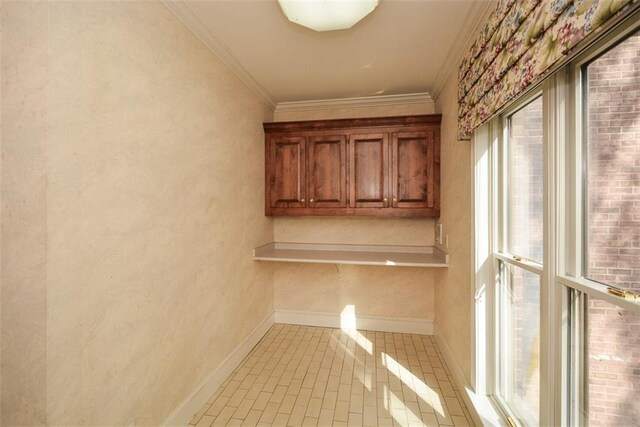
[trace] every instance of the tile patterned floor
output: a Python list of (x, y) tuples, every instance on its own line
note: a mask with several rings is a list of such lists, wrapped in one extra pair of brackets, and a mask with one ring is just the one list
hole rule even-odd
[(467, 426), (473, 423), (433, 338), (422, 335), (348, 330), (280, 324), (276, 324), (272, 328), (199, 412), (193, 418), (190, 425), (203, 426), (352, 426)]

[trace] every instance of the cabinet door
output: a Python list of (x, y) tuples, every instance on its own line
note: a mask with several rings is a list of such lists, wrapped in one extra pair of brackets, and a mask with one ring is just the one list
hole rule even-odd
[(269, 160), (267, 166), (269, 173), (269, 178), (268, 185), (270, 206), (274, 208), (279, 207), (295, 208), (306, 207), (305, 194), (306, 188), (305, 175), (306, 167), (305, 163), (306, 159), (305, 154), (305, 141), (304, 137), (274, 137), (270, 138), (269, 149)]
[(377, 133), (378, 134), (352, 134), (349, 138), (349, 176), (349, 206), (357, 208), (377, 208), (388, 207), (389, 179), (389, 150), (387, 134)]
[(343, 134), (334, 136), (324, 136), (310, 137), (307, 142), (308, 156), (308, 165), (307, 170), (309, 207), (324, 208), (346, 207), (346, 138)]
[(393, 194), (392, 207), (397, 208), (432, 208), (435, 204), (435, 194), (434, 190), (435, 170), (434, 166), (435, 154), (435, 130), (417, 132), (400, 132), (392, 134), (392, 188)]

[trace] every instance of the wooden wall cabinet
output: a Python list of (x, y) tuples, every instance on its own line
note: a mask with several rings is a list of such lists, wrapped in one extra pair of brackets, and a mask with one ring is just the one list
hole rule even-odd
[(266, 181), (265, 214), (275, 216), (363, 216), (386, 217), (439, 217), (440, 202), (440, 115), (420, 115), (395, 117), (264, 123), (265, 145)]

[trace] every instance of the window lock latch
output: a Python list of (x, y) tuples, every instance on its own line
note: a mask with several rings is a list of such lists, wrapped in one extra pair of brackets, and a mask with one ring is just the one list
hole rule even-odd
[(613, 287), (608, 287), (607, 290), (610, 294), (617, 296), (624, 299), (632, 300), (636, 301), (640, 301), (640, 295), (636, 294), (632, 292), (617, 288)]

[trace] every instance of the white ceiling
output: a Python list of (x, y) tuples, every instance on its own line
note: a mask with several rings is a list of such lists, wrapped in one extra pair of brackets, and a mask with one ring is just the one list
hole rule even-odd
[(164, 3), (184, 22), (268, 104), (283, 102), (428, 92), (437, 95), (445, 79), (454, 67), (477, 30), (477, 25), (491, 2), (484, 0), (382, 0), (376, 10), (351, 29), (320, 33), (289, 22), (283, 14), (275, 0), (184, 0)]

